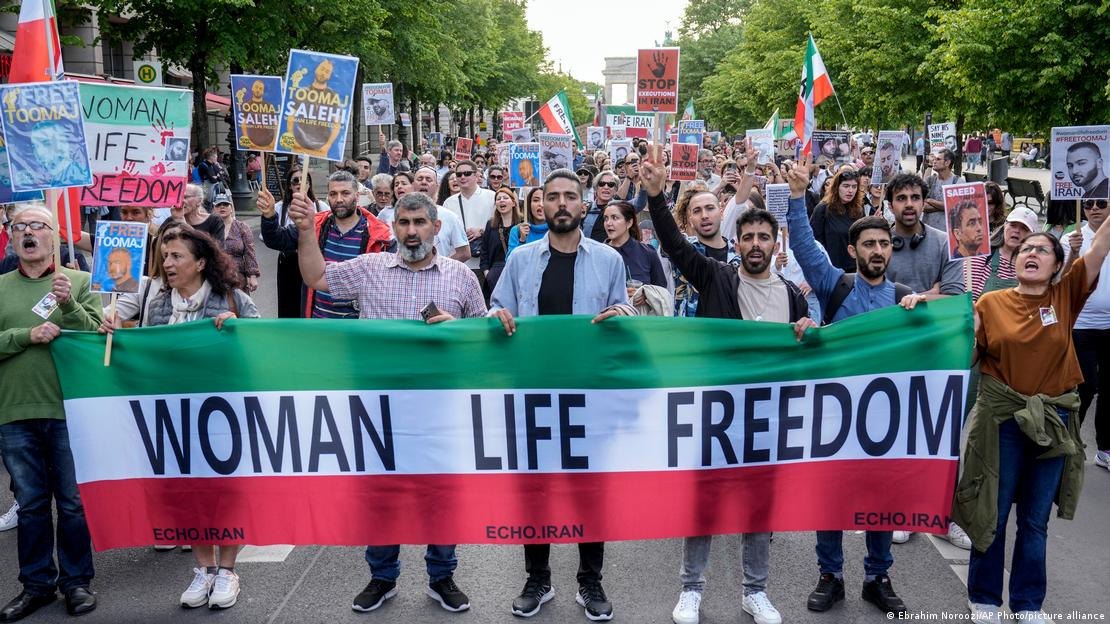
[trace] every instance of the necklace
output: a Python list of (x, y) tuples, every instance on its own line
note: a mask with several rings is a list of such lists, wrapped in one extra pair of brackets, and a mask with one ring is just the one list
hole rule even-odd
[[(766, 310), (774, 293), (774, 291), (771, 285), (770, 277), (765, 281), (767, 282), (766, 291), (762, 304), (757, 312), (753, 306), (753, 311), (755, 314), (755, 321), (763, 321), (763, 314)], [(744, 280), (741, 278), (741, 288), (744, 284)]]
[[(1031, 319), (1037, 315), (1042, 306), (1040, 306), (1041, 300), (1047, 293), (1047, 291), (1039, 295), (1034, 295), (1022, 293), (1015, 288), (1014, 292), (1019, 295), (1020, 300), (1023, 302), (1024, 311), (1026, 314), (1026, 318)], [(1026, 299), (1033, 298), (1032, 304)]]

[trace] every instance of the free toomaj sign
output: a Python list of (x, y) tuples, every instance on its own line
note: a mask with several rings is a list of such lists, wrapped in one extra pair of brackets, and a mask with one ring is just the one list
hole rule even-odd
[(678, 108), (679, 48), (655, 48), (638, 50), (637, 79), (636, 112), (671, 113), (677, 114)]

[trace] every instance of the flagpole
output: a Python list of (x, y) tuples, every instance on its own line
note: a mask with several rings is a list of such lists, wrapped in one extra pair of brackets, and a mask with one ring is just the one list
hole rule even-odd
[[(52, 82), (56, 80), (55, 71), (56, 67), (53, 48), (53, 37), (50, 19), (53, 14), (53, 8), (50, 0), (43, 0), (44, 23), (48, 61), (48, 81)], [(71, 263), (76, 267), (76, 259), (73, 238), (72, 218), (70, 212), (69, 189), (61, 189), (66, 219), (67, 247)], [(60, 241), (56, 241), (56, 268), (61, 269), (60, 254)], [(56, 200), (52, 207), (52, 213), (55, 219), (55, 227), (60, 221)], [(56, 232), (56, 236), (61, 234)]]
[(834, 98), (838, 104), (838, 108), (840, 111), (842, 116), (842, 120), (846, 129), (848, 128), (848, 124), (846, 120), (846, 116), (845, 115), (839, 99), (838, 95), (835, 90), (833, 90)]

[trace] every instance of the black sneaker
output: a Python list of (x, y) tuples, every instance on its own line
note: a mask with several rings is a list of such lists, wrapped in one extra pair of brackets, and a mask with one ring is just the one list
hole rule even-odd
[(543, 604), (552, 599), (555, 593), (552, 586), (535, 579), (529, 578), (520, 595), (512, 603), (512, 613), (517, 616), (524, 617), (530, 617), (539, 612)]
[(886, 576), (877, 576), (873, 581), (865, 582), (862, 589), (862, 598), (873, 604), (886, 613), (891, 614), (904, 614), (907, 610), (903, 600), (897, 596), (893, 589), (890, 579)]
[(372, 579), (366, 587), (355, 598), (352, 604), (352, 610), (362, 612), (369, 612), (374, 610), (381, 606), (385, 601), (395, 596), (397, 591), (395, 582), (390, 582), (378, 579)]
[(844, 585), (843, 580), (830, 573), (825, 573), (820, 576), (817, 586), (809, 596), (807, 603), (807, 609), (812, 611), (823, 612), (828, 610), (837, 602), (845, 599)]
[(584, 608), (586, 617), (593, 621), (606, 621), (612, 619), (612, 605), (608, 600), (604, 591), (600, 583), (596, 583), (580, 586), (576, 599), (577, 603)]
[(451, 576), (430, 584), (426, 591), (427, 595), (437, 601), (445, 610), (453, 612), (458, 612), (466, 610), (470, 608), (470, 602), (468, 596), (459, 589)]

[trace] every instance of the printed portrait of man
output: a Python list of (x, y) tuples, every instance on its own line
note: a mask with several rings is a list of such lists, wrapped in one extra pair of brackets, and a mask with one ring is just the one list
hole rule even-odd
[(594, 150), (601, 149), (604, 141), (602, 129), (598, 128), (589, 130), (588, 139), (588, 145), (589, 149)]
[(127, 249), (115, 248), (109, 254), (107, 260), (107, 274), (112, 281), (110, 287), (104, 289), (114, 292), (126, 292), (131, 293), (138, 292), (139, 283), (132, 275), (132, 261), (131, 254)]
[[(246, 102), (250, 104), (251, 116), (256, 118), (261, 115), (278, 113), (277, 107), (264, 99), (265, 95), (265, 82), (255, 79), (251, 85), (251, 98)], [(275, 127), (243, 123), (240, 129), (241, 135), (246, 136), (254, 146), (264, 148), (273, 145), (277, 128)], [(167, 155), (167, 160), (175, 160), (170, 158)]]
[(949, 214), (949, 228), (956, 243), (955, 258), (964, 258), (976, 256), (984, 253), (981, 248), (986, 237), (985, 225), (978, 204), (971, 199), (958, 202)]
[[(337, 138), (342, 128), (340, 123), (328, 123), (310, 120), (290, 118), (292, 126), (292, 133), (298, 145), (311, 154), (319, 156), (325, 156)], [(329, 84), (334, 68), (333, 62), (325, 58), (315, 67), (313, 82), (306, 90), (319, 92), (319, 96), (308, 101), (316, 100), (318, 102), (337, 102), (342, 100), (338, 93), (330, 88)], [(316, 110), (333, 107), (318, 104), (312, 105)]]
[(188, 159), (188, 139), (182, 138), (168, 138), (165, 155), (165, 160), (169, 162), (182, 162)]
[(87, 182), (88, 164), (83, 144), (78, 144), (63, 124), (51, 120), (39, 122), (31, 127), (29, 137), (33, 155), (36, 163), (30, 167), (16, 168), (15, 175), (21, 182), (20, 186), (38, 186), (49, 185), (59, 187), (82, 185)]
[(1070, 146), (1067, 151), (1066, 158), (1066, 165), (1068, 175), (1076, 186), (1082, 187), (1084, 191), (1083, 198), (1110, 198), (1110, 192), (1101, 149), (1094, 142), (1084, 141)]
[(882, 174), (882, 179), (885, 181), (890, 179), (899, 172), (899, 155), (895, 145), (892, 141), (886, 141), (879, 147), (879, 164)]

